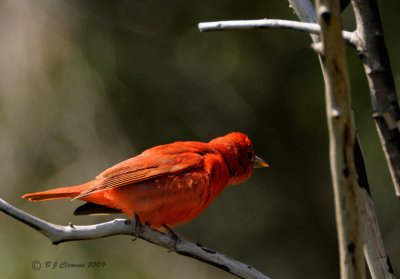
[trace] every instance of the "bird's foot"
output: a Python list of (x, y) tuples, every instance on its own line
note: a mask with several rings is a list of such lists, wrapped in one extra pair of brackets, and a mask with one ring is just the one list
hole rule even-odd
[(168, 225), (164, 224), (163, 223), (163, 227), (166, 231), (166, 235), (168, 235), (173, 241), (172, 248), (167, 251), (169, 252), (173, 252), (177, 250), (177, 244), (178, 244), (182, 241), (181, 239)]
[(134, 235), (134, 239), (133, 237), (132, 241), (138, 240), (136, 239), (141, 235), (143, 228), (143, 226), (138, 215), (135, 213), (134, 212), (134, 216), (133, 220), (135, 224)]

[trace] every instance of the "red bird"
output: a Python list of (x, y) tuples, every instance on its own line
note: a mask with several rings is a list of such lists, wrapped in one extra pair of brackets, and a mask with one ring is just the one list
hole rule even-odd
[(136, 156), (105, 170), (94, 179), (82, 185), (66, 187), (40, 192), (26, 194), (21, 197), (32, 201), (41, 201), (65, 198), (79, 199), (88, 202), (75, 210), (74, 214), (79, 215), (109, 213), (125, 213), (132, 218), (136, 214), (143, 223), (147, 223), (155, 229), (161, 228), (165, 225), (171, 227), (185, 223), (195, 218), (217, 197), (226, 186), (243, 182), (249, 178), (254, 168), (263, 167), (268, 167), (267, 163), (255, 155), (252, 143), (244, 133), (233, 132), (221, 137), (216, 138), (207, 143), (191, 141), (170, 143), (151, 148)]

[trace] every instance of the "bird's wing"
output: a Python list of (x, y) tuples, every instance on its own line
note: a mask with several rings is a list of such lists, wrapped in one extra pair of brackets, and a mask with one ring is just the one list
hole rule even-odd
[(194, 149), (187, 146), (171, 144), (163, 146), (159, 146), (148, 150), (137, 156), (122, 162), (106, 170), (97, 176), (93, 185), (74, 198), (75, 200), (96, 192), (127, 185), (145, 181), (165, 175), (183, 172), (191, 169), (203, 167), (204, 163), (203, 153), (210, 152), (209, 148), (200, 148)]

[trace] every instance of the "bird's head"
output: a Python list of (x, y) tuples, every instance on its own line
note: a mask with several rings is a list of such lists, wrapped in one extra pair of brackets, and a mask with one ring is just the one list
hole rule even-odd
[(253, 145), (249, 138), (245, 134), (237, 132), (233, 132), (224, 136), (213, 139), (210, 143), (223, 157), (228, 167), (230, 174), (229, 184), (236, 184), (241, 183), (247, 180), (250, 176), (254, 168), (260, 168), (269, 166), (264, 160), (255, 155)]

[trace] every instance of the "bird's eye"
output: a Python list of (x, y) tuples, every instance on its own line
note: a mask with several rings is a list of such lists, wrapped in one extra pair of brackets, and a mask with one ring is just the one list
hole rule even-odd
[(248, 159), (251, 160), (252, 160), (253, 156), (253, 153), (252, 152), (248, 152)]

